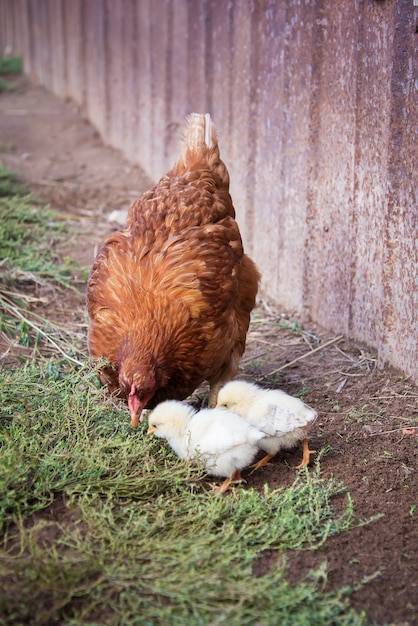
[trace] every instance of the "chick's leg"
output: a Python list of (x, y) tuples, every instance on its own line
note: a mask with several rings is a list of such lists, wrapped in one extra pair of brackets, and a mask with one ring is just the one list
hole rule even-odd
[(251, 474), (257, 470), (270, 464), (269, 462), (275, 455), (268, 454), (265, 456), (259, 461), (251, 466), (253, 469), (251, 473)]
[(317, 451), (315, 450), (311, 450), (309, 449), (308, 438), (304, 438), (303, 443), (303, 455), (302, 462), (294, 468), (299, 469), (303, 467), (308, 466), (310, 461), (310, 455), (315, 453)]
[(216, 485), (212, 484), (210, 485), (214, 493), (222, 494), (231, 489), (231, 485), (235, 482), (247, 482), (241, 477), (241, 473), (238, 469), (232, 476), (226, 478), (221, 485)]

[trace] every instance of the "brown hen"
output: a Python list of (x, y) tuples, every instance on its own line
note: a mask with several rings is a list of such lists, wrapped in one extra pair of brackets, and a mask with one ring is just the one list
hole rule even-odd
[(185, 399), (206, 379), (210, 385), (209, 407), (215, 407), (219, 387), (234, 377), (244, 350), (251, 312), (254, 306), (260, 276), (254, 263), (243, 251), (242, 243), (229, 190), (229, 174), (219, 155), (216, 129), (209, 115), (192, 114), (187, 118), (181, 155), (171, 170), (151, 189), (133, 203), (129, 211), (127, 228), (110, 236), (99, 251), (92, 268), (88, 282), (87, 303), (90, 320), (88, 342), (90, 354), (95, 358), (103, 357), (110, 363), (100, 370), (100, 379), (110, 390), (127, 398), (133, 427), (137, 426), (143, 407), (151, 408), (164, 399)]

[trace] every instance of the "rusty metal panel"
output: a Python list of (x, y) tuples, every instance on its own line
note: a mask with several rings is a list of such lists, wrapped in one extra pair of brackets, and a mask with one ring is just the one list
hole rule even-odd
[(85, 79), (86, 71), (85, 52), (84, 48), (85, 42), (85, 21), (83, 18), (83, 0), (74, 0), (70, 3), (63, 0), (63, 10), (65, 50), (67, 92), (78, 105), (84, 106), (85, 102)]
[[(231, 177), (231, 193), (239, 222), (242, 236), (246, 249), (251, 250), (256, 232), (254, 225), (254, 207), (253, 196), (256, 174), (254, 166), (254, 148), (256, 133), (256, 126), (253, 113), (253, 95), (254, 89), (251, 79), (251, 69), (254, 57), (252, 53), (252, 34), (254, 29), (251, 17), (254, 8), (252, 2), (239, 2), (233, 4), (232, 27), (231, 90), (231, 114), (229, 158), (225, 157)], [(220, 138), (222, 151), (224, 150), (224, 143), (222, 133)]]
[(210, 60), (209, 57), (207, 41), (208, 35), (208, 29), (206, 26), (206, 3), (193, 0), (187, 0), (188, 10), (188, 86), (187, 101), (191, 111), (199, 112), (208, 111), (209, 100), (208, 98), (207, 65)]
[(126, 108), (126, 67), (124, 61), (124, 21), (125, 2), (122, 0), (116, 3), (111, 0), (106, 0), (106, 20), (105, 51), (106, 67), (105, 71), (107, 106), (106, 116), (107, 118), (106, 141), (118, 148), (124, 148), (124, 119)]
[(382, 300), (383, 296), (383, 278), (384, 232), (387, 209), (387, 164), (389, 143), (391, 93), (390, 82), (392, 59), (391, 40), (393, 36), (393, 4), (381, 3), (362, 4), (359, 19), (356, 89), (355, 151), (354, 156), (354, 192), (353, 237), (355, 248), (351, 280), (351, 296), (349, 316), (349, 333), (364, 341), (370, 341), (377, 346), (383, 322)]
[(25, 72), (30, 67), (31, 53), (31, 47), (30, 45), (31, 35), (28, 22), (28, 4), (29, 0), (16, 0), (12, 3), (8, 0), (0, 0), (0, 56), (21, 55), (25, 63)]
[(17, 0), (12, 4), (6, 0), (0, 1), (0, 56), (7, 56), (12, 52), (15, 54), (22, 54), (27, 36), (27, 31), (21, 23), (21, 11), (25, 12), (24, 1), (22, 6), (22, 0)]
[(384, 225), (383, 290), (382, 306), (383, 322), (380, 334), (379, 355), (382, 360), (391, 362), (410, 373), (418, 380), (418, 181), (417, 169), (418, 153), (417, 147), (418, 111), (418, 63), (416, 35), (418, 7), (415, 11), (415, 21), (411, 20), (412, 11), (409, 3), (405, 1), (394, 3), (394, 21), (392, 49), (393, 55), (390, 85), (391, 103), (389, 118), (390, 132), (388, 140), (387, 187), (387, 212)]
[(314, 13), (314, 3), (287, 3), (285, 21), (285, 34), (283, 54), (283, 99), (280, 105), (282, 110), (281, 127), (281, 171), (277, 173), (276, 179), (282, 188), (281, 206), (276, 209), (280, 216), (278, 250), (278, 266), (280, 270), (275, 277), (275, 287), (278, 301), (285, 302), (291, 310), (300, 311), (304, 295), (304, 270), (305, 248), (309, 246), (310, 233), (306, 217), (307, 211), (309, 154), (311, 86), (312, 44)]
[(51, 67), (51, 74), (50, 79), (52, 91), (61, 97), (67, 97), (67, 80), (66, 61), (67, 53), (66, 46), (67, 42), (64, 33), (64, 0), (46, 0), (49, 28)]
[(108, 19), (106, 3), (102, 0), (91, 0), (83, 3), (83, 18), (85, 25), (85, 32), (84, 53), (86, 61), (85, 94), (85, 104), (86, 114), (105, 139), (107, 138), (108, 122), (107, 118), (108, 106), (108, 95), (106, 74), (107, 62), (106, 54), (107, 54), (106, 40), (108, 32)]
[[(283, 185), (272, 182), (279, 179), (282, 170), (283, 154), (282, 142), (283, 138), (283, 62), (282, 53), (284, 45), (285, 17), (285, 3), (278, 3), (273, 0), (259, 3), (259, 13), (254, 22), (254, 38), (252, 42), (252, 51), (254, 55), (251, 79), (254, 91), (253, 104), (257, 128), (254, 149), (254, 166), (256, 174), (254, 193), (254, 230), (257, 234), (253, 241), (252, 252), (258, 264), (263, 258), (268, 260), (263, 271), (265, 284), (273, 297), (277, 299), (277, 273), (280, 243), (282, 234), (281, 229), (283, 197)], [(268, 224), (268, 229), (261, 237), (258, 224)]]
[(304, 281), (304, 314), (313, 317), (323, 325), (332, 327), (344, 333), (348, 332), (351, 295), (351, 270), (354, 259), (353, 219), (354, 207), (354, 155), (355, 139), (357, 30), (359, 20), (358, 3), (335, 5), (325, 2), (316, 4), (313, 23), (312, 64), (308, 185), (306, 247)]
[[(8, 11), (7, 12), (6, 0), (0, 0), (0, 55), (4, 57), (7, 53), (7, 34), (6, 23)], [(18, 50), (17, 46), (11, 49), (16, 52)]]
[(16, 30), (18, 27), (14, 20), (15, 15), (9, 1), (7, 0), (0, 0), (0, 54), (3, 56), (8, 56), (12, 50), (16, 54), (19, 49), (17, 39)]
[(188, 101), (187, 93), (188, 79), (188, 2), (181, 0), (172, 2), (173, 7), (171, 21), (170, 39), (168, 51), (167, 86), (167, 118), (165, 132), (166, 143), (165, 150), (167, 168), (171, 166), (174, 153), (178, 152), (179, 141), (185, 117), (191, 110)]
[(218, 127), (222, 153), (231, 173), (231, 189), (245, 245), (263, 271), (263, 291), (274, 301), (337, 332), (342, 332), (377, 348), (381, 361), (388, 360), (418, 379), (417, 278), (417, 78), (416, 29), (418, 9), (411, 0), (354, 0), (350, 3), (265, 0), (23, 0), (0, 0), (0, 47), (8, 45), (25, 55), (25, 69), (32, 77), (59, 93), (68, 93), (83, 107), (106, 141), (120, 148), (156, 179), (170, 166), (177, 153), (177, 136), (186, 113), (193, 111), (210, 111)]
[(49, 29), (49, 18), (47, 8), (47, 4), (42, 0), (33, 0), (28, 3), (28, 22), (32, 25), (31, 34), (31, 55), (33, 60), (32, 69), (30, 74), (31, 78), (45, 85), (51, 86), (51, 74), (52, 54), (50, 46)]
[(161, 164), (166, 162), (167, 157), (166, 150), (167, 144), (165, 140), (166, 126), (167, 99), (166, 88), (168, 83), (167, 62), (169, 51), (169, 21), (172, 17), (172, 0), (153, 0), (150, 13), (151, 67), (151, 115), (150, 119), (151, 127), (151, 173), (153, 178), (158, 178), (161, 174)]
[(138, 27), (137, 21), (136, 0), (126, 0), (124, 4), (123, 29), (122, 61), (124, 65), (124, 88), (122, 112), (122, 148), (130, 160), (135, 161), (137, 158), (137, 136), (139, 125), (139, 96), (138, 92), (139, 88), (138, 74), (140, 63), (140, 59), (137, 53)]
[(151, 55), (151, 37), (150, 22), (151, 0), (145, 0), (142, 2), (137, 3), (137, 30), (138, 34), (137, 49), (138, 67), (137, 67), (139, 122), (138, 133), (137, 158), (146, 170), (148, 174), (155, 178), (155, 173), (151, 172), (152, 150), (152, 78)]
[[(260, 4), (262, 9), (256, 23), (257, 30), (253, 50), (255, 57), (254, 73), (251, 77), (254, 91), (254, 103), (256, 114), (255, 122), (257, 127), (254, 165), (256, 174), (254, 193), (254, 213), (255, 221), (258, 226), (252, 248), (254, 256), (259, 259), (263, 257), (269, 260), (264, 271), (264, 279), (272, 298), (277, 299), (277, 274), (280, 244), (282, 236), (283, 198), (283, 184), (271, 184), (275, 180), (279, 180), (282, 171), (283, 155), (283, 59), (285, 4), (267, 0)], [(269, 231), (274, 233), (273, 237), (266, 236)], [(292, 278), (284, 276), (285, 282)]]
[(220, 3), (216, 0), (210, 0), (207, 9), (206, 27), (208, 32), (207, 39), (208, 50), (206, 55), (210, 61), (206, 70), (206, 77), (208, 92), (208, 98), (207, 109), (215, 120), (223, 144), (223, 156), (226, 162), (231, 161), (231, 112), (232, 108), (231, 87), (232, 83), (231, 79), (232, 57), (234, 52), (232, 46), (232, 32), (233, 4), (228, 2)]
[(15, 5), (19, 18), (16, 22), (19, 26), (18, 30), (20, 37), (17, 48), (18, 52), (22, 57), (25, 73), (30, 74), (31, 50), (31, 27), (28, 16), (28, 0), (17, 0)]

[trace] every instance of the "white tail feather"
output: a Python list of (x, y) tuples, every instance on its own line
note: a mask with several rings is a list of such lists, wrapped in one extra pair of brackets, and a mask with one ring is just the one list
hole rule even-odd
[(212, 148), (213, 146), (213, 136), (214, 126), (213, 124), (209, 113), (205, 113), (205, 137), (204, 141), (208, 148)]
[(197, 159), (205, 156), (207, 149), (216, 149), (218, 145), (217, 131), (209, 113), (204, 114), (192, 113), (187, 116), (183, 135), (183, 139), (179, 158), (176, 165), (185, 168), (189, 167)]
[(216, 128), (209, 113), (203, 114), (192, 113), (187, 117), (184, 135), (184, 144), (183, 151), (186, 149), (192, 152), (199, 152), (204, 144), (209, 148), (212, 148), (217, 142), (217, 135)]

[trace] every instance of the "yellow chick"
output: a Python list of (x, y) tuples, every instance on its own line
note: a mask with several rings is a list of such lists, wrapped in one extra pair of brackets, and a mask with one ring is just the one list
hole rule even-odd
[(264, 389), (254, 384), (237, 380), (228, 383), (219, 391), (217, 404), (217, 408), (233, 412), (246, 420), (264, 433), (264, 438), (259, 441), (259, 447), (268, 454), (256, 464), (253, 469), (258, 469), (268, 464), (269, 460), (275, 456), (279, 450), (291, 448), (303, 439), (303, 458), (297, 469), (309, 465), (310, 455), (316, 451), (309, 449), (307, 436), (309, 428), (317, 417), (317, 412), (298, 398), (291, 396), (280, 390)]
[(152, 434), (167, 441), (170, 446), (179, 457), (189, 461), (200, 460), (209, 474), (219, 477), (226, 477), (225, 481), (219, 486), (213, 489), (218, 493), (223, 493), (228, 490), (233, 482), (242, 481), (241, 470), (252, 463), (259, 450), (258, 442), (266, 435), (262, 432), (235, 414), (228, 411), (213, 409), (204, 409), (198, 412), (191, 406), (175, 400), (168, 400), (159, 404), (150, 414), (148, 420), (148, 434)]

